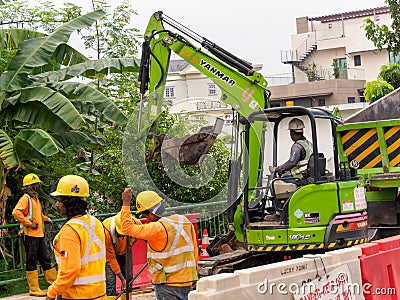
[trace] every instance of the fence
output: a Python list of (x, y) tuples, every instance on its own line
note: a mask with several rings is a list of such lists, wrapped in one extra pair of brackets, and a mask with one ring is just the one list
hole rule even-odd
[[(19, 228), (19, 224), (9, 224), (0, 226), (0, 285), (10, 284), (14, 282), (26, 280), (25, 271), (25, 259), (22, 236), (18, 235)], [(212, 202), (210, 203), (203, 203), (171, 208), (167, 208), (167, 210), (173, 210), (177, 213), (182, 214), (197, 212), (201, 217), (198, 224), (200, 234), (203, 229), (207, 228), (211, 237), (219, 234), (223, 234), (227, 232), (228, 225), (225, 213), (221, 209), (227, 204), (220, 202)], [(46, 232), (45, 237), (53, 263), (55, 263), (54, 256), (51, 245), (53, 239), (55, 235), (60, 229), (65, 221), (65, 219), (54, 219), (52, 224), (46, 224), (45, 227)], [(102, 220), (116, 214), (115, 213), (95, 215), (98, 219)]]

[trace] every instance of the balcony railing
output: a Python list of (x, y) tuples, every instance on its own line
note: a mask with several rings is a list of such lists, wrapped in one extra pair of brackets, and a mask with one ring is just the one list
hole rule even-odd
[(228, 108), (228, 104), (221, 102), (217, 100), (211, 100), (207, 101), (201, 101), (197, 102), (197, 110), (208, 110), (215, 109)]

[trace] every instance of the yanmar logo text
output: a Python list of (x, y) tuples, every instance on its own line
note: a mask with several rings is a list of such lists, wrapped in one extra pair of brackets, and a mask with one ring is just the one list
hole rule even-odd
[(236, 84), (236, 81), (232, 79), (228, 76), (226, 75), (218, 69), (209, 63), (205, 61), (202, 59), (200, 63), (200, 66), (207, 70), (217, 77), (218, 77), (223, 81), (225, 81), (228, 85), (233, 86)]

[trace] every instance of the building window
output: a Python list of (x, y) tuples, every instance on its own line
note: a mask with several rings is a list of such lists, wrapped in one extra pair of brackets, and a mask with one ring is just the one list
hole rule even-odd
[(361, 56), (359, 55), (355, 55), (354, 58), (354, 66), (361, 66)]
[(213, 83), (209, 84), (208, 85), (208, 92), (210, 96), (215, 95), (217, 95), (216, 85)]
[(366, 102), (365, 97), (364, 96), (360, 96), (360, 102)]
[(174, 88), (175, 87), (166, 87), (165, 90), (165, 98), (171, 98), (175, 97)]
[(395, 55), (393, 52), (389, 52), (389, 62), (392, 63), (399, 64), (400, 62), (400, 55), (398, 54)]
[(355, 97), (348, 97), (348, 103), (355, 103)]
[(318, 99), (318, 106), (325, 106), (325, 99)]

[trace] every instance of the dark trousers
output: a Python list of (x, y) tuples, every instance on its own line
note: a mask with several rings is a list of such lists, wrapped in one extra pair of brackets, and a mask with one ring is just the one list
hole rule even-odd
[[(107, 296), (115, 296), (117, 295), (116, 290), (116, 274), (113, 272), (108, 263), (106, 263), (106, 292)], [(126, 266), (125, 268), (126, 260), (126, 254), (122, 254), (124, 255), (117, 255), (116, 258), (119, 265), (122, 273), (125, 278), (126, 275)]]
[(170, 286), (163, 284), (155, 284), (154, 286), (154, 290), (156, 295), (156, 299), (159, 300), (187, 300), (189, 292), (193, 290), (193, 286)]
[(50, 259), (44, 237), (33, 237), (25, 235), (24, 238), (24, 243), (26, 255), (26, 271), (33, 271), (37, 270), (38, 261), (44, 271), (51, 268), (51, 259)]

